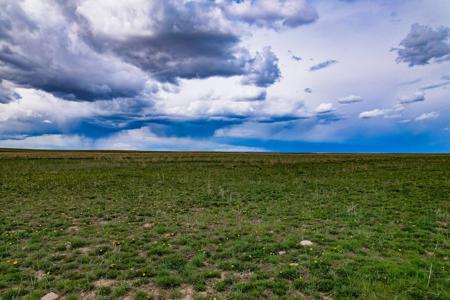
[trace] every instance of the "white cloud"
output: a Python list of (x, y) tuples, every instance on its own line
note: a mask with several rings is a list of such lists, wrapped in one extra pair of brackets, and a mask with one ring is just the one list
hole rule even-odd
[(367, 119), (376, 117), (383, 116), (386, 114), (386, 111), (382, 109), (373, 109), (373, 110), (361, 112), (359, 115), (359, 118), (363, 119)]
[(367, 111), (364, 111), (359, 114), (359, 118), (362, 119), (366, 119), (378, 117), (384, 116), (382, 117), (389, 119), (394, 119), (402, 117), (402, 116), (401, 112), (405, 110), (405, 107), (401, 104), (397, 104), (392, 107), (393, 108), (381, 109), (375, 109)]
[(102, 0), (83, 0), (75, 11), (87, 19), (95, 32), (108, 35), (112, 32), (118, 36), (123, 37), (137, 35), (148, 35), (154, 33), (153, 27), (157, 26), (158, 18), (150, 18), (151, 8), (157, 6), (155, 1), (137, 0), (118, 1)]
[(431, 112), (427, 113), (424, 113), (420, 115), (415, 118), (415, 121), (424, 121), (437, 119), (440, 115), (439, 113), (435, 112)]
[(190, 118), (224, 116), (246, 116), (250, 118), (285, 115), (296, 116), (304, 116), (305, 112), (303, 106), (303, 102), (295, 97), (291, 98), (274, 97), (268, 94), (265, 88), (248, 85), (241, 85), (241, 76), (237, 76), (229, 78), (216, 77), (205, 79), (181, 80), (179, 85), (181, 89), (176, 92), (161, 90), (153, 96), (153, 103), (152, 112), (165, 115)]
[(310, 5), (308, 0), (281, 0), (277, 1), (273, 0), (260, 0), (256, 1), (250, 0), (242, 0), (244, 1), (235, 2), (223, 1), (225, 13), (229, 18), (237, 20), (261, 27), (280, 28), (283, 26), (290, 27), (295, 27), (315, 21), (319, 17), (314, 7)]
[(328, 113), (334, 111), (334, 108), (332, 103), (321, 103), (319, 106), (318, 105), (314, 111), (319, 114), (326, 113)]
[(14, 91), (20, 96), (16, 100), (4, 104), (0, 104), (0, 121), (5, 122), (15, 120), (34, 120), (38, 119), (43, 121), (46, 120), (54, 121), (60, 123), (69, 122), (77, 118), (87, 117), (102, 113), (92, 102), (83, 102), (65, 101), (45, 92), (33, 89), (18, 88)]

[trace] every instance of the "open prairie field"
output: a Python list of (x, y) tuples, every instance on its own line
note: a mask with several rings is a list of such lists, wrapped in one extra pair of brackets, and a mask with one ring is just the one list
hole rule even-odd
[(62, 152), (1, 150), (0, 155), (0, 299), (38, 299), (51, 292), (66, 299), (450, 299), (449, 256), (450, 155), (320, 155), (217, 153)]

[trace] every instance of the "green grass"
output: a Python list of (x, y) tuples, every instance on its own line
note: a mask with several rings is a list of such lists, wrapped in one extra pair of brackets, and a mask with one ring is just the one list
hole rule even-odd
[[(450, 299), (449, 255), (450, 155), (309, 155), (190, 153), (0, 151), (0, 299), (38, 299), (50, 291), (71, 299), (95, 295), (99, 299), (144, 299), (173, 297), (203, 299), (292, 299), (305, 297), (341, 299)], [(311, 247), (299, 245), (303, 239), (315, 243)]]

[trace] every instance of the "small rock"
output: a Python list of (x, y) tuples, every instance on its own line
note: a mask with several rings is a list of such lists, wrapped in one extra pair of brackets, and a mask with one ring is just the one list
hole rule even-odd
[(300, 264), (296, 263), (290, 263), (289, 265), (293, 267), (296, 267)]
[(59, 299), (59, 297), (56, 293), (52, 292), (51, 292), (47, 294), (40, 299), (41, 300), (55, 300)]
[(300, 243), (300, 245), (305, 246), (312, 246), (313, 244), (314, 243), (309, 240), (302, 240)]
[(143, 225), (143, 228), (149, 229), (147, 228), (152, 228), (152, 224), (148, 223), (147, 223)]
[(278, 255), (282, 255), (281, 256), (286, 254), (286, 251), (280, 251), (279, 250)]
[(35, 276), (38, 281), (44, 279), (46, 277), (46, 273), (44, 271), (40, 270), (36, 272)]

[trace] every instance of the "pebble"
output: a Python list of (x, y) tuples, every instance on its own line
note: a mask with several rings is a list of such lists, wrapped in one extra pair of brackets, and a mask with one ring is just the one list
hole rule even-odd
[(41, 300), (55, 300), (59, 299), (59, 297), (56, 293), (52, 292), (51, 292), (47, 294), (40, 299)]
[(305, 246), (312, 246), (313, 244), (314, 243), (309, 240), (302, 240), (300, 243), (300, 245)]

